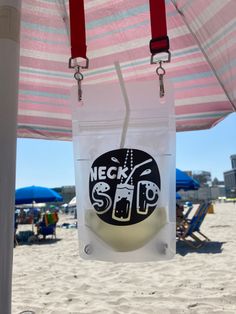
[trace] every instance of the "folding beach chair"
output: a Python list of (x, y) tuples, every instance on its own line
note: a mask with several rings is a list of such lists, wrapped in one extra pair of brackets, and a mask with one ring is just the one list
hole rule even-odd
[[(210, 241), (208, 237), (207, 237), (200, 231), (200, 227), (208, 211), (208, 209), (211, 204), (210, 202), (204, 202), (200, 204), (192, 218), (184, 220), (177, 226), (176, 235), (179, 240), (182, 240), (192, 247), (197, 248), (198, 248), (203, 245), (205, 241)], [(202, 240), (198, 237), (197, 237), (195, 233), (197, 233), (201, 235), (204, 239), (205, 240)], [(191, 241), (186, 238), (190, 237), (195, 241)]]
[(44, 214), (42, 221), (37, 224), (37, 237), (43, 236), (43, 240), (44, 238), (45, 240), (46, 236), (51, 235), (55, 237), (56, 239), (56, 225), (58, 221), (58, 217), (57, 214), (53, 213), (54, 214), (49, 213), (45, 213), (47, 214)]
[(51, 235), (56, 238), (56, 224), (51, 224), (47, 226), (40, 226), (38, 231), (37, 236), (39, 237), (40, 235), (43, 236), (43, 240), (44, 238), (45, 240), (46, 236)]

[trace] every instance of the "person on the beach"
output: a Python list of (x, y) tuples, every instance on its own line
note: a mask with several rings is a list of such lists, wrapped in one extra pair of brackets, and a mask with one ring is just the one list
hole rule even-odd
[(23, 224), (26, 222), (26, 214), (23, 208), (21, 208), (20, 211), (19, 217), (19, 221), (22, 225)]
[(185, 217), (184, 214), (184, 208), (181, 204), (180, 206), (177, 202), (176, 207), (176, 223), (181, 223)]
[(178, 233), (185, 233), (187, 229), (188, 225), (188, 223), (185, 215), (184, 214), (184, 207), (182, 205), (178, 204), (176, 204), (176, 231), (178, 231)]
[(18, 226), (18, 215), (15, 211), (14, 220), (14, 248), (17, 244), (18, 246), (17, 235), (16, 234)]

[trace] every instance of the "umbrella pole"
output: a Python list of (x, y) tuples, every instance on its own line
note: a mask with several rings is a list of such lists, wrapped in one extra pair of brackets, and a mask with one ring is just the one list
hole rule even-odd
[(32, 223), (31, 221), (32, 225), (32, 231), (34, 234), (34, 202), (33, 200), (32, 207)]
[(18, 96), (19, 60), (19, 44), (20, 22), (20, 12), (21, 0), (0, 0), (0, 82), (0, 145), (1, 149), (0, 160), (0, 313), (11, 314), (11, 299), (12, 277), (14, 231), (15, 186), (16, 145), (17, 108)]

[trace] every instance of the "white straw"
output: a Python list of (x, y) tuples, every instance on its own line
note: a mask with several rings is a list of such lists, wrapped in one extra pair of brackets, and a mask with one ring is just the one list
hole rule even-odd
[(120, 148), (124, 148), (125, 141), (128, 127), (130, 112), (130, 106), (128, 97), (127, 92), (125, 87), (125, 83), (123, 78), (121, 70), (120, 64), (118, 61), (114, 63), (118, 78), (124, 100), (126, 110), (121, 137)]

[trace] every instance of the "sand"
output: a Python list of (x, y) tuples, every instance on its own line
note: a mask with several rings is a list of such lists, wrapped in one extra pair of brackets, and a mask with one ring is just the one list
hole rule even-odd
[[(17, 314), (25, 310), (30, 310), (38, 314), (119, 314), (124, 313), (132, 314), (201, 313), (236, 314), (236, 205), (228, 203), (214, 205), (214, 214), (208, 214), (203, 223), (201, 229), (212, 241), (195, 251), (183, 243), (177, 243), (177, 252), (175, 258), (169, 261), (128, 264), (91, 261), (84, 261), (78, 255), (78, 249), (77, 230), (57, 228), (57, 240), (48, 240), (40, 244), (24, 245), (17, 246), (14, 250), (12, 313)], [(72, 217), (60, 217), (60, 221), (73, 221)]]

